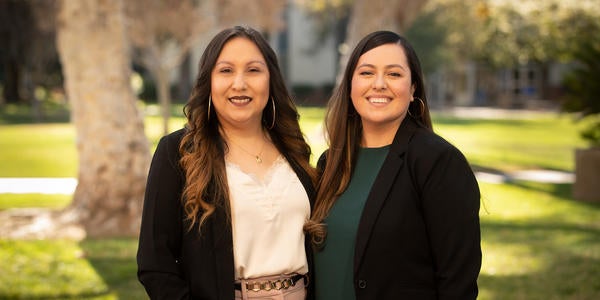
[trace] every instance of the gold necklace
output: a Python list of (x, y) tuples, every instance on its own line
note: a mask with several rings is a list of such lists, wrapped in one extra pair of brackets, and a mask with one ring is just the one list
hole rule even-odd
[(244, 152), (249, 155), (255, 158), (256, 162), (259, 164), (261, 164), (263, 160), (262, 159), (260, 156), (261, 156), (263, 151), (264, 151), (264, 147), (266, 143), (265, 139), (263, 137), (263, 144), (262, 144), (260, 152), (257, 154), (256, 155), (248, 151), (238, 144), (232, 140), (230, 141), (234, 144)]

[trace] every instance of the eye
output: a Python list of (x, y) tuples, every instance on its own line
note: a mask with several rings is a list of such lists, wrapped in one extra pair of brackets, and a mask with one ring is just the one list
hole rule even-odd
[(226, 67), (219, 69), (218, 72), (221, 73), (231, 73), (233, 71), (232, 68), (228, 67)]
[(368, 76), (373, 75), (373, 72), (371, 71), (361, 71), (360, 70), (359, 75), (364, 76)]
[(402, 74), (398, 72), (391, 72), (390, 71), (389, 76), (396, 77), (402, 77)]
[(249, 67), (249, 72), (260, 72), (263, 71), (259, 68), (255, 67), (251, 67), (250, 69)]

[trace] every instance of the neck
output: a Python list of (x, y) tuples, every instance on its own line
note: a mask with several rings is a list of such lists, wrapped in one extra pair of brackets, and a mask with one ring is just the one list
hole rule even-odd
[(363, 121), (363, 126), (361, 142), (362, 147), (370, 148), (374, 148), (386, 146), (392, 144), (393, 141), (401, 122), (401, 120), (398, 122), (392, 122), (380, 124), (364, 123)]
[(246, 161), (249, 156), (253, 158), (258, 164), (262, 164), (265, 157), (265, 148), (269, 140), (266, 131), (261, 127), (256, 128), (240, 129), (222, 129), (222, 133), (228, 145), (227, 155), (229, 159), (241, 165), (244, 165), (239, 161)]
[(258, 138), (264, 138), (266, 133), (260, 123), (258, 126), (244, 127), (246, 128), (238, 127), (221, 127), (221, 132), (225, 138), (225, 139), (229, 140), (234, 139), (237, 141), (252, 140)]

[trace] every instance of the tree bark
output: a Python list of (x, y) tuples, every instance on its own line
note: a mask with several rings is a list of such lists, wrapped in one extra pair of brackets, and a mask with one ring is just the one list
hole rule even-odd
[(158, 100), (160, 107), (163, 125), (163, 134), (165, 135), (169, 133), (169, 122), (171, 114), (171, 104), (170, 81), (169, 74), (172, 70), (169, 68), (158, 67), (158, 70), (154, 71), (156, 79), (156, 85), (158, 96)]
[(57, 42), (65, 80), (65, 85), (72, 111), (72, 118), (76, 131), (76, 144), (79, 156), (78, 186), (75, 191), (73, 203), (63, 212), (82, 225), (89, 237), (117, 236), (136, 236), (138, 233), (148, 165), (150, 157), (148, 141), (144, 133), (143, 119), (136, 105), (136, 100), (130, 84), (131, 64), (125, 29), (123, 3), (119, 0), (66, 0), (61, 3), (57, 36)]

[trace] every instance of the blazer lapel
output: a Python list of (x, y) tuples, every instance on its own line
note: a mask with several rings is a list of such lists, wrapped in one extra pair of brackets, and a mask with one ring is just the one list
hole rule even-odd
[(392, 186), (399, 172), (405, 164), (405, 154), (409, 141), (413, 134), (417, 125), (409, 118), (405, 118), (398, 130), (393, 141), (389, 152), (372, 186), (367, 200), (362, 213), (357, 232), (354, 259), (354, 274), (356, 275), (362, 262), (365, 251), (373, 229), (374, 225)]

